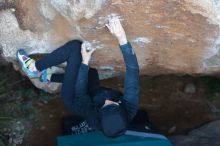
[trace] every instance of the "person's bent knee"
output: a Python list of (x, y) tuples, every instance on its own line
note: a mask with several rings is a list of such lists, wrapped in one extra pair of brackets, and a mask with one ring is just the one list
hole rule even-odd
[(71, 50), (72, 51), (76, 49), (80, 50), (81, 52), (81, 46), (83, 42), (79, 40), (72, 40), (68, 42), (68, 45)]

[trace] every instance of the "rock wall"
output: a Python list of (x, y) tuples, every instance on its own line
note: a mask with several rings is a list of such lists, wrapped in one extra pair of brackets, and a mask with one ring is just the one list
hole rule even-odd
[(3, 0), (0, 4), (0, 45), (3, 51), (2, 55), (7, 61), (14, 62), (17, 48), (25, 48), (30, 54), (41, 53), (49, 53), (66, 42), (73, 39), (90, 40), (98, 50), (95, 54), (92, 60), (92, 65), (98, 68), (104, 77), (110, 77), (116, 75), (124, 70), (122, 57), (118, 48), (116, 40), (112, 38), (105, 26), (106, 20), (109, 15), (115, 15), (121, 18), (129, 39), (133, 45), (137, 54), (141, 70), (141, 74), (149, 75), (168, 74), (211, 74), (219, 72), (220, 62), (219, 53), (220, 35), (219, 31), (220, 17), (220, 0), (131, 0)]

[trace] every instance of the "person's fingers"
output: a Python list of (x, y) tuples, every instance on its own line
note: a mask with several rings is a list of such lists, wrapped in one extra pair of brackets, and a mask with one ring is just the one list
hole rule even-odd
[(117, 31), (117, 26), (114, 20), (112, 23), (112, 24), (114, 32), (115, 34)]
[(120, 29), (121, 25), (120, 20), (117, 18), (115, 18), (114, 21), (117, 31)]
[(114, 16), (112, 14), (110, 17), (110, 21), (113, 21), (114, 20)]
[(112, 21), (110, 19), (106, 25), (111, 33), (113, 33)]
[(82, 44), (81, 51), (81, 53), (83, 53), (85, 48), (85, 44)]
[(121, 22), (118, 18), (115, 20), (117, 24), (121, 24)]
[(84, 41), (83, 45), (82, 46), (83, 49), (86, 49), (89, 44), (89, 42), (88, 41)]
[(120, 32), (120, 25), (117, 20), (117, 18), (114, 23), (115, 23), (117, 33), (118, 32)]
[(118, 19), (116, 22), (117, 28), (121, 29), (122, 27), (121, 23)]
[(110, 27), (108, 23), (107, 22), (106, 26), (110, 31)]
[(83, 49), (85, 46), (85, 42), (83, 42), (81, 48)]
[(113, 17), (109, 18), (109, 24), (108, 22), (107, 26), (111, 32), (111, 33), (115, 34), (119, 33), (122, 29), (121, 23), (119, 19), (116, 17), (111, 16)]
[(119, 19), (116, 19), (115, 22), (117, 26), (118, 29), (121, 29), (122, 27), (121, 23)]
[(114, 22), (115, 31), (118, 32), (118, 26), (117, 19), (115, 19)]
[(91, 54), (93, 54), (96, 50), (94, 47), (91, 51)]
[(82, 52), (85, 53), (86, 52), (86, 48), (88, 47), (84, 46), (82, 49)]
[(113, 30), (112, 25), (107, 25), (109, 26), (109, 30), (112, 34), (113, 32)]
[(96, 50), (95, 48), (94, 48), (88, 52), (86, 52), (90, 58), (92, 55)]

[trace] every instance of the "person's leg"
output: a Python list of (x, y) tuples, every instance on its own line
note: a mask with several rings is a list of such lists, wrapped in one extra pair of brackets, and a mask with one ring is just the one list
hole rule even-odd
[[(90, 95), (91, 96), (95, 94), (100, 87), (99, 80), (99, 76), (97, 70), (93, 68), (90, 68), (88, 74), (88, 91)], [(51, 75), (51, 77), (50, 81), (53, 82), (63, 83), (64, 77), (65, 74), (57, 74), (55, 73)]]
[(76, 81), (78, 73), (78, 71), (82, 61), (81, 50), (81, 46), (82, 42), (78, 41), (71, 41), (68, 45), (71, 49), (71, 50), (68, 55), (67, 60), (67, 67), (66, 65), (65, 73), (63, 79), (63, 83), (61, 92), (61, 96), (64, 103), (64, 104), (69, 111), (74, 112), (73, 109), (74, 102), (75, 86)]
[[(74, 48), (74, 47), (82, 44), (81, 41), (75, 40), (72, 41), (68, 42), (62, 46), (55, 50), (51, 53), (47, 55), (43, 58), (37, 61), (36, 61), (28, 56), (28, 54), (22, 49), (18, 50), (16, 54), (17, 55), (17, 59), (22, 67), (23, 71), (27, 74), (28, 77), (33, 78), (40, 77), (41, 81), (46, 83), (49, 77), (47, 76), (48, 74), (47, 69), (49, 70), (50, 67), (60, 64), (68, 60), (69, 55)], [(60, 81), (60, 77), (58, 80)], [(42, 74), (43, 72), (43, 76)]]
[(56, 65), (60, 64), (66, 61), (69, 57), (73, 49), (74, 50), (76, 45), (77, 46), (78, 46), (82, 44), (81, 41), (75, 40), (74, 40), (67, 42), (67, 43), (55, 50), (51, 53), (47, 55), (43, 58), (35, 62), (35, 67), (36, 65), (37, 70), (42, 71), (45, 69), (49, 68)]
[[(98, 74), (96, 70), (97, 69), (90, 68), (89, 70), (88, 79), (89, 77), (88, 82), (88, 90), (90, 95), (94, 95), (94, 94), (97, 90), (98, 88), (99, 90), (99, 83)], [(64, 75), (66, 74), (57, 74), (55, 73), (51, 75), (51, 77), (50, 81), (52, 82), (63, 83)]]
[[(96, 69), (92, 68), (89, 69), (88, 78), (88, 91), (90, 95), (94, 95), (97, 90), (98, 89), (100, 88), (99, 79), (98, 73)], [(59, 74), (53, 73), (51, 76), (51, 77), (50, 81), (52, 82), (63, 83), (64, 76), (65, 74), (63, 73)]]

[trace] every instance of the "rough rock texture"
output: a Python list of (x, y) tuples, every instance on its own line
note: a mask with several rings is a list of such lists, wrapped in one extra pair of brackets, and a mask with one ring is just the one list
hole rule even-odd
[(98, 50), (95, 54), (91, 65), (97, 67), (104, 77), (110, 77), (118, 74), (124, 69), (123, 64), (122, 57), (118, 48), (116, 40), (112, 38), (105, 27), (106, 19), (110, 15), (115, 15), (121, 18), (129, 39), (133, 45), (137, 54), (142, 74), (154, 75), (175, 73), (173, 74), (211, 74), (219, 72), (220, 62), (219, 52), (220, 40), (219, 26), (220, 22), (220, 0), (131, 0), (5, 0), (0, 3), (0, 22), (1, 26), (0, 31), (0, 45), (3, 51), (3, 55), (6, 60), (12, 62), (15, 60), (15, 53), (18, 48), (24, 48), (30, 53), (48, 53), (70, 40), (78, 38), (91, 41)]
[(220, 121), (216, 121), (209, 123), (197, 129), (190, 132), (187, 136), (185, 135), (171, 137), (171, 139), (174, 145), (177, 146), (219, 146), (220, 144), (220, 139), (219, 141), (220, 133)]

